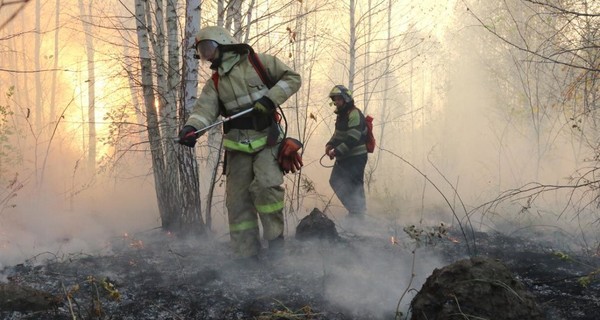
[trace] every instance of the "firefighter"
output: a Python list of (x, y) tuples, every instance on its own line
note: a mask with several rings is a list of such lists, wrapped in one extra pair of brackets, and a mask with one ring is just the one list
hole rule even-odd
[(277, 106), (283, 103), (300, 89), (301, 83), (300, 75), (274, 56), (263, 54), (257, 54), (273, 85), (270, 89), (261, 79), (259, 72), (249, 59), (250, 52), (254, 52), (248, 44), (240, 43), (224, 28), (215, 26), (201, 28), (195, 39), (196, 57), (210, 63), (210, 67), (213, 71), (213, 80), (205, 83), (189, 118), (179, 133), (179, 143), (192, 148), (201, 133), (196, 131), (217, 121), (219, 116), (230, 116), (252, 107), (254, 110), (248, 114), (232, 120), (223, 125), (226, 168), (226, 199), (231, 245), (237, 257), (257, 259), (261, 246), (259, 228), (259, 219), (263, 229), (263, 238), (267, 241), (270, 252), (283, 250), (284, 219), (283, 214), (284, 203), (283, 174), (277, 161), (278, 145), (281, 140), (280, 132), (276, 130), (273, 144), (273, 128), (277, 129), (278, 125), (274, 120), (274, 114)]
[(325, 154), (335, 161), (331, 174), (329, 182), (336, 195), (348, 212), (350, 218), (363, 218), (366, 212), (366, 204), (364, 188), (364, 172), (368, 157), (366, 145), (367, 129), (364, 114), (355, 106), (351, 91), (342, 85), (337, 85), (332, 88), (329, 95), (335, 108), (336, 117), (334, 134), (325, 146)]

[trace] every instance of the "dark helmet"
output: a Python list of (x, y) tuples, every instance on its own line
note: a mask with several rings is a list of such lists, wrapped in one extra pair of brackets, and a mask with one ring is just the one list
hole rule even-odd
[(348, 103), (352, 101), (353, 101), (352, 92), (344, 86), (342, 85), (337, 85), (332, 88), (332, 89), (329, 94), (329, 97), (332, 98), (336, 96), (342, 96), (345, 102)]

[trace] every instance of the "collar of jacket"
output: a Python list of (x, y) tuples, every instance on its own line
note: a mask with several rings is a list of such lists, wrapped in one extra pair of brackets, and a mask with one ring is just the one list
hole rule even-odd
[(351, 103), (345, 103), (340, 109), (336, 108), (337, 109), (333, 112), (336, 114), (341, 115), (345, 115), (354, 107), (353, 103), (349, 102)]
[(223, 54), (221, 64), (219, 65), (218, 72), (220, 76), (221, 76), (230, 72), (233, 67), (241, 60), (241, 56), (237, 53), (233, 52), (226, 52), (224, 53)]

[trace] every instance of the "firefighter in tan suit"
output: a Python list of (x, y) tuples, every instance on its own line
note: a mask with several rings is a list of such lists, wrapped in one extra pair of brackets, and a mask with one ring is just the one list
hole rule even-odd
[(214, 71), (213, 81), (207, 81), (189, 118), (179, 134), (179, 142), (189, 147), (194, 147), (197, 137), (204, 132), (195, 132), (217, 121), (219, 116), (230, 116), (253, 107), (253, 112), (224, 123), (224, 147), (226, 151), (226, 197), (231, 243), (236, 254), (241, 257), (257, 257), (261, 247), (259, 229), (259, 218), (263, 228), (263, 238), (268, 241), (270, 251), (283, 249), (284, 218), (283, 213), (284, 203), (283, 174), (277, 161), (278, 144), (282, 137), (277, 133), (274, 140), (269, 138), (277, 124), (273, 120), (276, 107), (284, 102), (299, 90), (301, 83), (300, 75), (275, 57), (267, 54), (257, 54), (273, 85), (270, 89), (262, 80), (258, 72), (248, 58), (251, 48), (245, 44), (241, 44), (224, 28), (213, 26), (201, 29), (196, 37), (196, 52), (200, 59), (211, 62), (210, 68)]

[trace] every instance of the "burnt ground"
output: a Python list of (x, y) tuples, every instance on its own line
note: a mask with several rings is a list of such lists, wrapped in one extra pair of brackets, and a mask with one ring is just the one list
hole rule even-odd
[[(419, 249), (415, 250), (415, 237), (402, 236), (392, 241), (390, 227), (378, 226), (374, 231), (339, 228), (340, 238), (336, 241), (319, 241), (309, 242), (287, 239), (284, 256), (277, 258), (264, 253), (258, 262), (237, 261), (229, 252), (227, 240), (210, 237), (182, 239), (155, 230), (111, 240), (108, 250), (93, 254), (84, 253), (56, 255), (43, 253), (21, 264), (4, 268), (0, 273), (0, 319), (315, 319), (395, 319), (397, 310), (403, 313), (398, 319), (407, 319), (407, 305), (433, 269), (467, 257), (466, 241), (456, 231), (437, 235), (420, 241)], [(600, 266), (600, 257), (557, 251), (548, 245), (523, 238), (493, 233), (475, 233), (476, 243), (469, 246), (480, 255), (496, 258), (505, 264), (535, 297), (548, 319), (590, 320), (600, 318), (600, 280), (594, 276)], [(23, 296), (12, 293), (15, 288), (30, 288)]]

